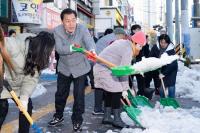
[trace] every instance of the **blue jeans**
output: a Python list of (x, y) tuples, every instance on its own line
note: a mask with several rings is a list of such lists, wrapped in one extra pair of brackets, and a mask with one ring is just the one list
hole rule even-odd
[[(168, 91), (168, 97), (173, 98), (175, 98), (175, 86), (176, 85), (167, 87)], [(160, 97), (164, 98), (165, 96), (164, 97), (163, 87), (160, 87)]]

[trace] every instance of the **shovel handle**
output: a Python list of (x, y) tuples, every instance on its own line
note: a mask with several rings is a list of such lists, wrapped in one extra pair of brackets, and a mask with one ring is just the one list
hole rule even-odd
[(131, 106), (131, 104), (128, 98), (125, 98), (125, 100), (127, 103), (127, 104), (122, 100), (124, 99), (120, 99), (120, 100), (123, 105), (127, 105), (128, 103), (128, 106)]
[(120, 100), (123, 105), (126, 105), (124, 101), (121, 99)]
[(89, 55), (95, 59), (99, 62), (104, 64), (108, 67), (111, 68), (116, 66), (116, 65), (100, 57), (96, 55), (91, 54), (91, 52), (86, 50), (84, 50), (84, 53), (88, 55)]
[(21, 102), (17, 96), (14, 91), (10, 91), (10, 93), (13, 98), (18, 106), (20, 110), (20, 112), (21, 110), (31, 125), (33, 125), (33, 120), (26, 110), (24, 108)]
[(160, 78), (163, 90), (164, 94), (164, 96), (165, 98), (167, 94), (166, 93), (166, 88), (164, 84), (163, 78)]

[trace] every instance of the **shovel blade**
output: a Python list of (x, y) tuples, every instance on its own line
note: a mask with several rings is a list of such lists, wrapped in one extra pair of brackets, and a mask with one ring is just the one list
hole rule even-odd
[(137, 116), (139, 116), (141, 112), (142, 111), (138, 109), (133, 107), (134, 106), (128, 106), (127, 105), (123, 106), (123, 107), (127, 114), (136, 124), (137, 125), (141, 126), (142, 128), (142, 126), (138, 119), (137, 120)]
[(134, 97), (131, 93), (129, 89), (128, 92), (128, 98), (131, 102), (134, 107), (143, 106), (147, 106), (151, 108), (153, 108), (153, 106), (146, 97), (142, 96), (136, 96)]
[(122, 76), (126, 76), (134, 74), (135, 70), (131, 67), (133, 66), (115, 66), (117, 67), (112, 67), (111, 70), (113, 75), (118, 77)]
[(171, 106), (175, 109), (179, 108), (180, 106), (180, 104), (173, 98), (161, 98), (160, 101), (161, 105), (166, 106)]

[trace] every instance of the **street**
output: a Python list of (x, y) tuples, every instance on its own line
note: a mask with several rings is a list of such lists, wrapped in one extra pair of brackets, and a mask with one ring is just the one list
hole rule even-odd
[[(33, 98), (33, 104), (34, 108), (33, 113), (33, 118), (36, 122), (35, 123), (40, 127), (41, 127), (44, 132), (45, 133), (69, 133), (73, 132), (71, 121), (71, 114), (72, 114), (71, 110), (72, 110), (73, 97), (70, 93), (67, 103), (64, 114), (64, 119), (65, 119), (63, 124), (58, 126), (59, 127), (48, 127), (47, 123), (52, 117), (55, 110), (54, 107), (54, 96), (56, 89), (56, 81), (43, 81), (39, 83), (42, 84), (47, 90), (47, 92), (37, 97)], [(87, 87), (85, 91), (85, 110), (83, 128), (83, 133), (104, 133), (108, 130), (110, 129), (117, 132), (121, 131), (119, 130), (118, 130), (108, 125), (103, 125), (101, 124), (102, 116), (96, 116), (92, 115), (94, 101), (93, 90), (90, 89), (90, 87)], [(14, 103), (10, 103), (9, 109), (9, 113), (8, 114), (1, 133), (17, 133), (18, 123), (17, 119), (18, 117), (18, 110)], [(180, 103), (182, 108), (190, 109), (193, 107), (200, 107), (200, 103), (190, 100), (192, 99), (186, 98), (178, 98), (179, 103)], [(158, 100), (158, 97), (154, 97), (154, 98), (151, 103), (155, 103), (155, 100)], [(31, 133), (35, 133), (32, 130), (31, 128)]]

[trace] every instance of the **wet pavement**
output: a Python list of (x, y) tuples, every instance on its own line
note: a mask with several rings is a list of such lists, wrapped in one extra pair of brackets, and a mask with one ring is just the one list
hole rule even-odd
[[(73, 96), (70, 95), (68, 99), (64, 113), (64, 122), (60, 125), (56, 127), (48, 127), (47, 123), (52, 117), (55, 110), (54, 107), (54, 97), (56, 89), (56, 81), (44, 82), (44, 81), (40, 83), (47, 89), (47, 93), (44, 94), (32, 99), (34, 108), (33, 113), (33, 117), (35, 121), (36, 119), (35, 123), (40, 127), (41, 127), (44, 132), (45, 133), (73, 133), (71, 121), (72, 108), (73, 102)], [(91, 90), (89, 86), (86, 90), (85, 103), (85, 112), (83, 116), (84, 117), (83, 128), (82, 133), (104, 133), (108, 130), (110, 129), (114, 131), (119, 132), (119, 130), (114, 128), (113, 127), (109, 125), (105, 125), (101, 124), (102, 116), (102, 115), (96, 116), (92, 115), (94, 100), (93, 90)], [(17, 121), (18, 115), (18, 110), (16, 106), (12, 103), (10, 105), (9, 112), (8, 114), (2, 130), (1, 133), (17, 133), (17, 129), (18, 125)], [(182, 108), (186, 108), (189, 109), (193, 107), (200, 107), (200, 103), (193, 101), (190, 99), (177, 98)], [(159, 99), (158, 97), (154, 97), (152, 101), (153, 105), (155, 101)], [(31, 129), (30, 133), (34, 133), (32, 129)]]

